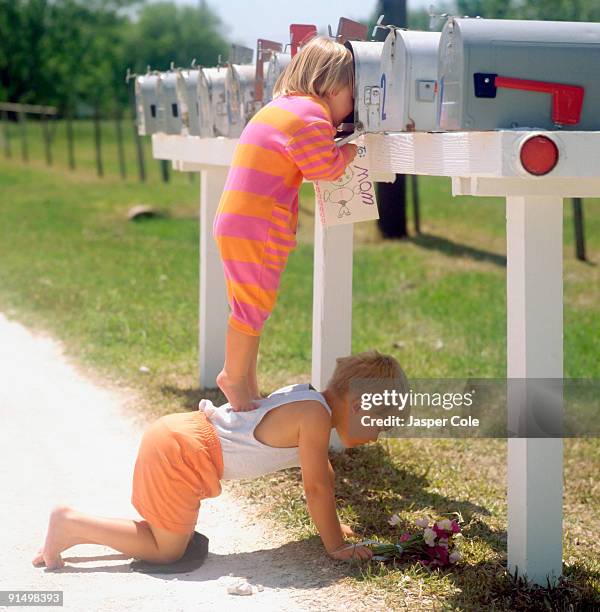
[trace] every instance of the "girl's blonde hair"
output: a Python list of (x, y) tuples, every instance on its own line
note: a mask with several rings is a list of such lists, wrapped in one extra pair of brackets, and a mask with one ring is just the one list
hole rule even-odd
[(350, 389), (350, 385), (353, 380), (360, 381), (359, 385), (365, 383), (368, 387), (379, 384), (389, 384), (392, 379), (395, 381), (396, 389), (407, 393), (409, 389), (409, 384), (406, 375), (397, 360), (393, 356), (381, 354), (377, 351), (373, 350), (341, 358), (337, 358), (334, 372), (326, 387), (339, 397), (343, 397)]
[(354, 72), (353, 57), (351, 51), (342, 44), (323, 36), (316, 36), (307, 43), (292, 59), (277, 79), (273, 92), (273, 97), (297, 93), (321, 97), (339, 92), (343, 87), (348, 86), (354, 93)]

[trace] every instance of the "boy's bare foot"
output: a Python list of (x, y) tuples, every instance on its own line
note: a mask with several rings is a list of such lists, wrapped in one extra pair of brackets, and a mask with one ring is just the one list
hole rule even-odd
[(61, 552), (78, 543), (78, 539), (72, 531), (74, 520), (74, 512), (71, 508), (64, 506), (58, 506), (51, 513), (45, 542), (43, 547), (33, 559), (32, 564), (36, 567), (43, 567), (44, 565), (50, 570), (58, 569), (63, 567), (64, 563), (60, 555)]
[(247, 411), (255, 409), (257, 406), (252, 402), (252, 398), (248, 387), (248, 382), (246, 377), (236, 378), (232, 377), (223, 369), (216, 378), (217, 384), (226, 397), (234, 411)]

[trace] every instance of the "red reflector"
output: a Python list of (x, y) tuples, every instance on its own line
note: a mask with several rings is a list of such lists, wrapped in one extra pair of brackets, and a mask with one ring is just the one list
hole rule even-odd
[(520, 155), (521, 163), (525, 170), (533, 175), (540, 176), (547, 174), (556, 166), (559, 158), (558, 146), (549, 138), (544, 136), (535, 136), (525, 141), (521, 148)]

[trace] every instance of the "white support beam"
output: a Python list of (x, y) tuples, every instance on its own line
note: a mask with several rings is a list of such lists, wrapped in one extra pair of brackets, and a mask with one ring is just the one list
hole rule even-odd
[[(562, 197), (524, 197), (510, 196), (506, 203), (507, 235), (507, 375), (509, 379), (563, 378), (563, 289), (562, 234), (563, 216)], [(563, 438), (515, 438), (508, 440), (508, 567), (512, 574), (516, 571), (544, 587), (548, 576), (553, 584), (562, 572)], [(524, 418), (528, 399), (518, 392), (509, 395), (509, 427), (515, 432), (515, 423)], [(544, 409), (552, 410), (557, 407), (549, 404)]]
[(226, 292), (223, 267), (217, 245), (212, 235), (212, 227), (214, 218), (226, 180), (228, 171), (227, 167), (214, 166), (202, 170), (200, 179), (200, 264), (199, 277), (200, 294), (199, 309), (199, 344), (200, 388), (216, 388), (216, 377), (224, 365), (226, 332), (229, 309)]
[(317, 213), (315, 220), (313, 299), (312, 370), (311, 383), (318, 389), (324, 389), (334, 370), (337, 357), (349, 355), (351, 351), (352, 311), (353, 229), (352, 224), (323, 228)]
[[(311, 382), (319, 391), (324, 389), (335, 368), (337, 358), (351, 354), (352, 324), (352, 282), (353, 260), (353, 224), (324, 228), (319, 217), (317, 205), (315, 202), (313, 303), (312, 362)], [(334, 450), (343, 450), (343, 445), (334, 428), (331, 435), (330, 447)]]

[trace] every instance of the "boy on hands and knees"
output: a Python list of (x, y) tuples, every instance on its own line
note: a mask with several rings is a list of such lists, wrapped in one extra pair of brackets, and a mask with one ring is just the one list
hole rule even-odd
[(132, 557), (154, 564), (173, 563), (182, 557), (194, 534), (201, 500), (220, 495), (222, 480), (256, 477), (294, 466), (300, 467), (309, 512), (319, 532), (326, 552), (336, 560), (369, 559), (373, 555), (369, 548), (348, 542), (344, 537), (353, 535), (352, 530), (338, 521), (334, 492), (334, 474), (328, 455), (331, 430), (335, 428), (346, 447), (377, 440), (379, 428), (355, 428), (361, 409), (360, 400), (351, 393), (351, 383), (362, 380), (399, 382), (406, 388), (406, 375), (393, 357), (371, 351), (338, 359), (335, 372), (322, 394), (306, 383), (285, 387), (258, 401), (258, 407), (251, 411), (234, 411), (228, 403), (216, 407), (208, 400), (201, 400), (198, 411), (169, 414), (158, 419), (144, 432), (134, 470), (132, 502), (144, 520), (108, 518), (88, 515), (66, 506), (59, 506), (51, 513), (45, 544), (32, 561), (35, 566), (56, 569), (64, 566), (60, 553), (77, 544), (96, 544), (109, 546)]

